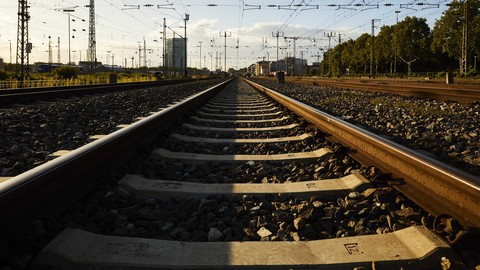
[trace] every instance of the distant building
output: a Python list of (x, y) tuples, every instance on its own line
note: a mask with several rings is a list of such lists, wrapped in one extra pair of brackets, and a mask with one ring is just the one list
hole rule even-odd
[(41, 62), (37, 62), (33, 64), (33, 70), (32, 70), (35, 74), (36, 72), (40, 73), (43, 73), (50, 72), (56, 69), (57, 68), (62, 66), (62, 64), (60, 63), (49, 63)]
[(272, 61), (270, 67), (270, 72), (273, 73), (277, 72), (278, 71), (286, 71), (285, 60), (281, 59), (278, 60), (280, 61)]
[(92, 66), (94, 71), (95, 70), (104, 65), (100, 62), (95, 62), (95, 63), (88, 61), (81, 61), (77, 64), (82, 67), (83, 70), (87, 72), (91, 72)]
[(256, 76), (267, 76), (269, 75), (270, 67), (270, 62), (268, 61), (260, 61), (256, 63), (256, 65), (255, 72)]
[(184, 69), (185, 59), (185, 40), (182, 38), (170, 38), (172, 39), (167, 39), (166, 46), (166, 57), (165, 55), (167, 69), (168, 68), (174, 68), (182, 70)]
[(290, 75), (298, 76), (306, 74), (307, 70), (307, 61), (306, 59), (302, 59), (290, 57), (286, 57), (288, 58), (285, 58), (286, 64), (286, 70), (289, 76)]
[(256, 64), (252, 64), (247, 68), (247, 72), (252, 75), (256, 75)]

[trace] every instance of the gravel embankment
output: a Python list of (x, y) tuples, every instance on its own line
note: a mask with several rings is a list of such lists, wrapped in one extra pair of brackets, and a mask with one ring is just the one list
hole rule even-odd
[(24, 105), (14, 105), (0, 108), (0, 167), (0, 176), (15, 176), (36, 166), (46, 161), (48, 155), (58, 150), (72, 150), (89, 142), (89, 136), (100, 134), (107, 134), (115, 131), (117, 125), (132, 123), (136, 117), (147, 116), (149, 112), (156, 111), (160, 108), (204, 90), (218, 81), (189, 83), (173, 86), (165, 86), (140, 90), (111, 93), (71, 98), (67, 100), (58, 100), (50, 102), (41, 102)]
[(394, 141), (412, 149), (426, 151), (430, 156), (476, 175), (480, 175), (480, 103), (476, 102), (464, 105), (453, 101), (443, 102), (431, 99), (424, 99), (416, 97), (408, 97), (397, 95), (331, 88), (287, 83), (283, 85), (267, 80), (254, 79), (259, 83), (313, 106), (321, 110), (363, 127), (378, 134), (388, 136)]
[(310, 197), (302, 199), (288, 194), (279, 194), (260, 196), (243, 196), (239, 197), (223, 196), (216, 196), (200, 199), (176, 199), (164, 200), (156, 198), (139, 199), (125, 190), (121, 189), (114, 190), (110, 189), (99, 191), (91, 196), (83, 204), (73, 207), (71, 211), (64, 214), (59, 221), (69, 227), (80, 228), (96, 233), (114, 235), (185, 241), (291, 241), (310, 240), (370, 234), (380, 234), (398, 230), (413, 225), (425, 224), (431, 226), (433, 219), (390, 187), (368, 189), (363, 192), (352, 192), (347, 195), (328, 200), (324, 198)]

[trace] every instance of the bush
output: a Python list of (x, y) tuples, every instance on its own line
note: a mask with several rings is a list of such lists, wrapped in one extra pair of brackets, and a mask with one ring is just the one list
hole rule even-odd
[(475, 76), (479, 75), (479, 73), (477, 69), (473, 68), (472, 68), (469, 70), (468, 71), (466, 75), (468, 77), (477, 77)]
[(5, 80), (9, 78), (10, 76), (11, 75), (7, 72), (3, 70), (0, 70), (0, 80)]
[(55, 74), (57, 78), (64, 79), (69, 79), (76, 78), (78, 74), (78, 70), (76, 68), (68, 66), (63, 66), (56, 69), (55, 69), (53, 73)]

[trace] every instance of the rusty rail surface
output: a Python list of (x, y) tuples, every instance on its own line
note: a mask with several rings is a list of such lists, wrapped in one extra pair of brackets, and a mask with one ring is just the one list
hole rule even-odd
[(123, 83), (91, 85), (67, 86), (48, 87), (36, 88), (13, 89), (0, 91), (0, 105), (15, 103), (23, 103), (48, 99), (70, 97), (70, 96), (102, 93), (126, 90), (132, 90), (142, 88), (153, 87), (190, 82), (196, 81), (192, 79), (184, 79), (182, 80), (168, 80), (130, 83)]
[(250, 81), (246, 81), (252, 86), (268, 95), (284, 106), (296, 113), (332, 136), (332, 141), (338, 141), (348, 148), (353, 149), (352, 156), (364, 165), (374, 165), (386, 173), (391, 173), (395, 177), (402, 180), (393, 186), (422, 207), (436, 216), (447, 214), (458, 220), (465, 228), (479, 230), (480, 226), (480, 179), (474, 176), (420, 154), (414, 151), (369, 132), (277, 92)]
[(475, 101), (480, 101), (480, 84), (446, 84), (430, 82), (423, 83), (419, 82), (378, 80), (368, 79), (361, 80), (347, 79), (310, 79), (302, 78), (300, 79), (288, 79), (287, 82), (314, 85), (319, 85), (356, 90), (370, 91), (388, 93), (409, 96), (415, 96), (423, 98), (432, 98), (443, 101), (450, 100), (455, 100), (461, 103), (469, 103)]

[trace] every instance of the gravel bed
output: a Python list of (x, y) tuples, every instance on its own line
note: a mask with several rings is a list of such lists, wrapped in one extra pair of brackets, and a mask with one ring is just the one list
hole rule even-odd
[(174, 139), (166, 139), (158, 146), (174, 152), (182, 152), (219, 155), (246, 154), (255, 155), (268, 155), (301, 152), (310, 152), (324, 147), (326, 143), (324, 136), (313, 136), (302, 141), (295, 141), (276, 143), (241, 144), (227, 144), (205, 143), (199, 143), (185, 142)]
[(306, 133), (314, 133), (316, 129), (309, 127), (307, 122), (302, 122), (301, 125), (290, 129), (282, 130), (278, 130), (255, 132), (220, 132), (214, 131), (194, 130), (186, 128), (182, 126), (175, 130), (175, 132), (182, 134), (186, 136), (200, 137), (215, 138), (225, 138), (248, 139), (252, 139), (273, 138), (284, 137), (299, 136)]
[[(239, 122), (235, 123), (229, 122), (216, 122), (198, 121), (195, 119), (190, 119), (191, 124), (201, 126), (211, 127), (230, 128), (260, 128), (280, 126), (289, 125), (300, 121), (296, 117), (292, 116), (289, 118), (281, 121), (259, 122)], [(215, 118), (208, 116), (208, 118), (204, 116), (200, 115), (194, 115), (197, 117), (202, 119), (206, 119), (225, 120), (223, 119), (219, 119), (215, 117)], [(279, 119), (290, 114), (285, 113), (269, 119), (274, 119), (278, 118)], [(247, 120), (254, 120), (252, 119), (244, 119)]]
[(216, 80), (181, 84), (173, 86), (166, 86), (130, 91), (124, 91), (90, 96), (74, 97), (67, 100), (58, 100), (50, 102), (42, 102), (26, 105), (13, 105), (0, 108), (0, 167), (0, 176), (15, 176), (36, 166), (46, 161), (48, 155), (58, 150), (72, 150), (89, 142), (88, 137), (93, 135), (110, 133), (116, 130), (116, 125), (133, 123), (136, 117), (147, 116), (149, 112), (155, 111), (159, 108), (202, 91), (220, 81)]
[(420, 150), (428, 152), (430, 156), (476, 175), (480, 175), (480, 103), (461, 104), (454, 101), (443, 102), (432, 99), (409, 97), (391, 94), (360, 91), (286, 83), (284, 86), (268, 80), (255, 79), (255, 81), (322, 110), (381, 135), (388, 136), (394, 141), (415, 150)]
[(220, 120), (266, 120), (280, 118), (284, 116), (292, 115), (287, 112), (288, 111), (284, 111), (280, 114), (276, 115), (271, 115), (263, 116), (259, 115), (243, 116), (239, 116), (233, 117), (225, 115), (217, 114), (219, 115), (212, 116), (200, 114), (199, 113), (195, 114), (194, 115), (200, 118), (214, 118)]
[(157, 198), (139, 199), (125, 190), (108, 188), (99, 191), (90, 196), (84, 202), (73, 207), (59, 218), (59, 223), (67, 227), (78, 228), (101, 234), (184, 241), (207, 241), (211, 242), (232, 241), (292, 241), (311, 240), (371, 234), (382, 234), (398, 230), (413, 225), (425, 224), (431, 226), (433, 219), (390, 187), (370, 188), (361, 193), (355, 192), (330, 200), (315, 197), (301, 198), (286, 194), (236, 197), (216, 196), (200, 199), (174, 199), (164, 200)]
[(338, 145), (334, 144), (329, 146), (330, 149), (336, 149), (336, 152), (316, 160), (288, 162), (254, 161), (230, 163), (214, 162), (208, 162), (197, 164), (189, 164), (178, 161), (158, 158), (146, 153), (142, 156), (138, 157), (125, 166), (125, 173), (141, 175), (150, 179), (156, 179), (206, 183), (284, 183), (337, 178), (345, 176), (351, 173), (365, 170), (362, 166), (352, 159)]

